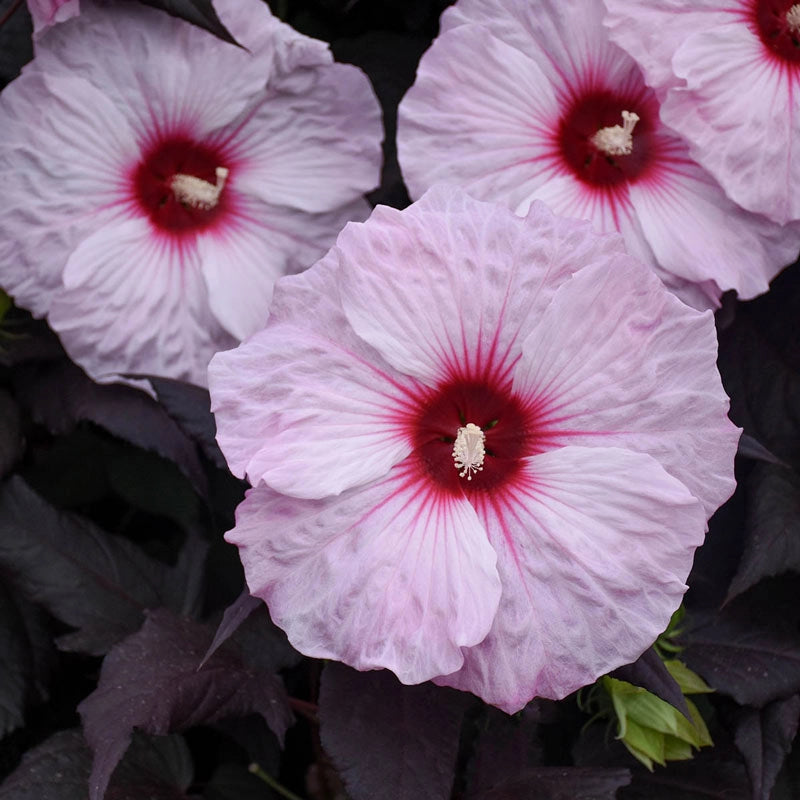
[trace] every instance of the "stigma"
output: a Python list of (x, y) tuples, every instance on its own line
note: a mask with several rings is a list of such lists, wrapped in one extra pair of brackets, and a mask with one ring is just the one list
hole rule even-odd
[(622, 114), (623, 125), (617, 125), (601, 128), (592, 136), (590, 141), (602, 152), (610, 156), (628, 155), (632, 152), (633, 146), (632, 134), (634, 127), (639, 120), (639, 116), (635, 113), (623, 110)]
[(792, 34), (796, 36), (800, 34), (800, 4), (793, 4), (786, 13), (786, 24)]
[(205, 210), (209, 210), (217, 206), (222, 191), (229, 173), (228, 169), (224, 167), (217, 167), (215, 172), (216, 176), (216, 184), (211, 183), (195, 176), (179, 173), (174, 175), (170, 182), (170, 187), (176, 198), (184, 205)]
[(458, 475), (472, 481), (473, 473), (482, 471), (485, 455), (485, 433), (476, 424), (468, 423), (463, 427), (459, 427), (452, 452), (455, 468), (461, 470)]

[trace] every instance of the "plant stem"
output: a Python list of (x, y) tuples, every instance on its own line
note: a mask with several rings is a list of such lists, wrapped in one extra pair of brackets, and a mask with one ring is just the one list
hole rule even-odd
[(258, 777), (276, 792), (289, 800), (304, 800), (286, 788), (279, 783), (271, 776), (262, 769), (256, 762), (250, 764), (249, 771)]

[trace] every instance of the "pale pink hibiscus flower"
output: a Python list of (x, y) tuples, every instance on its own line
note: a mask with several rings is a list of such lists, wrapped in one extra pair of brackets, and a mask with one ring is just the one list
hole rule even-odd
[(482, 203), (451, 187), (436, 187), (404, 212), (379, 206), (366, 223), (347, 225), (331, 252), (308, 272), (278, 281), (267, 327), (236, 349), (214, 357), (208, 373), (220, 444), (234, 473), (253, 483), (226, 538), (238, 545), (251, 592), (263, 599), (296, 648), (311, 656), (341, 660), (359, 669), (391, 668), (405, 684), (429, 680), (467, 690), (512, 713), (536, 695), (559, 698), (619, 665), (636, 659), (664, 628), (681, 599), (696, 546), (702, 542), (707, 518), (731, 493), (738, 431), (726, 417), (728, 403), (715, 366), (716, 340), (712, 313), (692, 310), (667, 291), (647, 267), (627, 255), (618, 235), (597, 235), (586, 222), (556, 217), (539, 202), (521, 219), (503, 205)]
[(37, 36), (49, 26), (64, 21), (77, 15), (80, 11), (80, 0), (28, 0), (28, 6), (33, 22), (34, 32)]
[(634, 4), (623, 0), (607, 0), (609, 35), (640, 63), (648, 81), (663, 97), (661, 118), (689, 140), (693, 157), (714, 175), (731, 198), (746, 209), (762, 213), (780, 223), (800, 219), (800, 11), (800, 4), (787, 0), (668, 0), (643, 0)]
[(273, 17), (259, 0), (219, 0), (215, 6), (226, 27), (248, 50), (223, 42), (192, 25), (136, 3), (96, 4), (83, 0), (81, 16), (49, 29), (38, 41), (35, 59), (0, 96), (0, 177), (4, 201), (0, 216), (0, 284), (22, 306), (47, 317), (71, 357), (97, 379), (124, 373), (158, 374), (205, 384), (207, 363), (215, 351), (230, 347), (264, 325), (275, 278), (310, 265), (328, 249), (347, 220), (365, 218), (370, 210), (362, 195), (377, 184), (381, 159), (381, 110), (365, 75), (351, 65), (335, 64), (326, 44), (300, 35)]
[(728, 199), (716, 181), (690, 157), (688, 145), (661, 121), (659, 102), (634, 60), (610, 41), (601, 21), (605, 10), (600, 0), (461, 0), (442, 16), (442, 32), (421, 60), (416, 80), (399, 107), (398, 157), (412, 197), (417, 197), (437, 180), (457, 183), (481, 199), (504, 201), (523, 215), (534, 198), (547, 202), (557, 213), (591, 220), (598, 231), (621, 231), (630, 252), (653, 267), (666, 284), (698, 308), (716, 304), (722, 291), (733, 289), (746, 299), (767, 291), (769, 280), (798, 254), (800, 228), (785, 229), (741, 209)]

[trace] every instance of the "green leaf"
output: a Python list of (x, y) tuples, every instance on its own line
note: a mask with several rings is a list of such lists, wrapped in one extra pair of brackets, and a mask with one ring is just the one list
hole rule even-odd
[(629, 720), (625, 738), (618, 737), (629, 751), (652, 772), (654, 762), (665, 766), (665, 738), (663, 734)]
[(691, 670), (681, 661), (677, 659), (665, 660), (665, 666), (680, 687), (684, 695), (711, 693), (716, 691), (706, 683), (701, 677)]

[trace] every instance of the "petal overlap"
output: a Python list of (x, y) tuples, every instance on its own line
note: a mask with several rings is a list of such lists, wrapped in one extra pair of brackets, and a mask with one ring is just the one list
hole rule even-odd
[(418, 683), (459, 668), (464, 660), (460, 648), (481, 642), (490, 628), (501, 595), (495, 554), (472, 506), (464, 499), (443, 496), (418, 480), (413, 464), (402, 463), (377, 482), (325, 500), (295, 500), (258, 485), (237, 510), (237, 525), (226, 537), (240, 548), (250, 591), (267, 600), (273, 619), (285, 629), (293, 646), (314, 657), (341, 659), (360, 669), (391, 668), (404, 683)]

